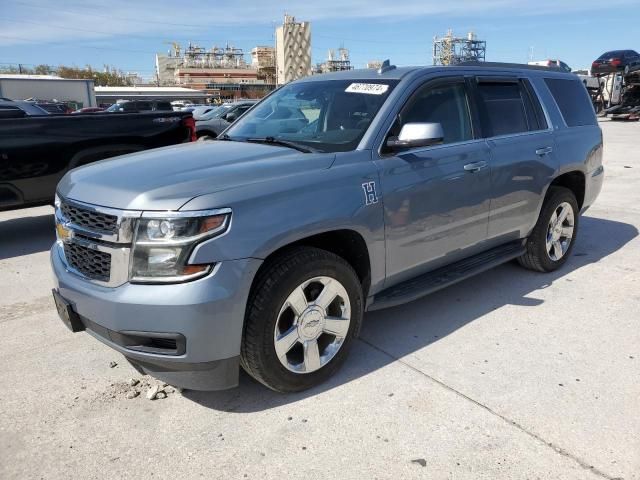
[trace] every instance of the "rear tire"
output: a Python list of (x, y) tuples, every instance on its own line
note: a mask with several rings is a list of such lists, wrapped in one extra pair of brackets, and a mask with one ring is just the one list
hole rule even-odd
[(269, 261), (254, 283), (248, 302), (241, 351), (241, 365), (247, 373), (270, 389), (280, 392), (295, 392), (305, 390), (323, 382), (333, 375), (345, 360), (353, 340), (359, 333), (363, 312), (363, 295), (361, 283), (354, 269), (341, 257), (321, 249), (308, 247), (297, 247)]
[(554, 186), (550, 187), (544, 202), (537, 222), (525, 245), (526, 253), (517, 259), (524, 268), (541, 272), (550, 272), (559, 268), (566, 262), (572, 251), (578, 231), (579, 215), (579, 209), (575, 196), (572, 191), (564, 187)]

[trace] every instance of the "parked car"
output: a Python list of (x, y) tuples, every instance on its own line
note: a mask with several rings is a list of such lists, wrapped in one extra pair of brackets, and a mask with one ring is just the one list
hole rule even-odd
[(13, 100), (5, 98), (0, 98), (0, 118), (21, 118), (27, 116), (49, 115), (49, 112), (38, 106), (30, 102), (19, 100)]
[(254, 105), (256, 104), (257, 100), (245, 100), (226, 105), (214, 115), (196, 120), (196, 131), (198, 138), (204, 137), (215, 138), (230, 125)]
[(222, 108), (220, 105), (200, 105), (195, 107), (192, 111), (193, 116), (196, 121), (210, 118), (215, 112)]
[(554, 59), (546, 59), (548, 60), (536, 61), (532, 61), (528, 62), (528, 65), (542, 66), (559, 68), (561, 70), (565, 72), (571, 72), (572, 70), (566, 63), (560, 60)]
[[(269, 388), (284, 392), (304, 390), (328, 379), (345, 360), (362, 323), (363, 312), (403, 304), (515, 258), (525, 268), (546, 273), (560, 269), (570, 257), (579, 231), (580, 215), (595, 201), (603, 183), (602, 134), (585, 88), (575, 75), (540, 67), (490, 63), (449, 67), (397, 68), (386, 64), (379, 70), (358, 70), (316, 75), (286, 84), (244, 115), (216, 140), (144, 152), (72, 170), (58, 184), (56, 205), (57, 241), (50, 252), (55, 280), (54, 296), (61, 319), (73, 331), (85, 330), (125, 356), (135, 368), (176, 386), (195, 389), (221, 389), (237, 385), (239, 366)], [(276, 114), (284, 109), (302, 112), (308, 122), (286, 123)]]
[(73, 111), (69, 105), (65, 103), (61, 102), (48, 102), (36, 101), (34, 104), (52, 114), (68, 114)]
[(604, 53), (592, 63), (591, 71), (592, 75), (606, 74), (621, 71), (627, 74), (634, 71), (640, 70), (640, 54), (633, 50), (616, 50)]
[[(45, 112), (37, 116), (26, 113), (8, 118), (2, 114), (6, 102), (0, 102), (0, 211), (40, 205), (53, 204), (56, 184), (70, 170), (76, 167), (121, 154), (141, 151), (195, 140), (195, 123), (190, 114), (179, 112), (162, 112), (139, 114), (123, 114), (101, 115), (95, 114), (49, 115)], [(27, 102), (12, 102), (22, 108), (38, 109), (38, 107)]]
[(119, 100), (119, 101), (107, 108), (104, 112), (113, 113), (138, 113), (159, 111), (168, 112), (174, 111), (170, 102), (162, 100)]
[(95, 113), (104, 111), (105, 109), (101, 107), (85, 107), (76, 110), (72, 112), (73, 114), (84, 113)]

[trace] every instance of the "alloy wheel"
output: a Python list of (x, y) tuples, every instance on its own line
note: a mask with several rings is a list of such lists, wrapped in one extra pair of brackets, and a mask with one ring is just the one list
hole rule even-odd
[(332, 277), (320, 276), (306, 281), (294, 289), (286, 299), (278, 315), (275, 327), (274, 336), (275, 351), (282, 365), (290, 371), (303, 374), (317, 371), (332, 360), (340, 349), (348, 333), (351, 319), (351, 307), (347, 291), (341, 283)]

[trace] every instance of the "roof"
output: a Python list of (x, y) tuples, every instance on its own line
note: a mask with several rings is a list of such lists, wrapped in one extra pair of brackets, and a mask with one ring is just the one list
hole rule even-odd
[(504, 70), (517, 71), (524, 70), (529, 71), (533, 70), (544, 71), (551, 73), (565, 73), (555, 66), (550, 67), (533, 65), (509, 63), (489, 62), (465, 62), (460, 64), (451, 66), (414, 66), (398, 67), (389, 69), (382, 73), (378, 73), (378, 69), (363, 69), (334, 72), (317, 75), (313, 75), (299, 80), (300, 81), (346, 80), (399, 80), (412, 72), (433, 70), (431, 71), (450, 69), (476, 69), (484, 71), (506, 71)]
[(89, 81), (94, 81), (91, 79), (68, 79), (53, 75), (43, 75), (21, 74), (6, 74), (2, 73), (4, 74), (0, 74), (0, 79), (25, 80), (46, 80), (63, 81), (67, 82), (72, 81), (80, 81), (84, 82)]
[(124, 86), (120, 87), (106, 86), (96, 86), (95, 89), (96, 92), (108, 93), (113, 92), (134, 93), (138, 92), (141, 93), (145, 92), (154, 93), (205, 93), (203, 91), (182, 87), (167, 87), (145, 86), (134, 86), (130, 87)]
[(400, 79), (409, 73), (424, 68), (432, 68), (430, 67), (398, 67), (388, 70), (381, 74), (378, 73), (378, 69), (361, 69), (342, 71), (309, 76), (302, 79), (304, 81), (329, 80), (378, 80), (383, 79), (392, 80), (396, 80)]
[(207, 98), (209, 95), (204, 91), (181, 87), (157, 87), (151, 86), (129, 87), (107, 87), (95, 86), (95, 93), (97, 97), (139, 98), (141, 97), (158, 98), (168, 98), (172, 99), (179, 98)]

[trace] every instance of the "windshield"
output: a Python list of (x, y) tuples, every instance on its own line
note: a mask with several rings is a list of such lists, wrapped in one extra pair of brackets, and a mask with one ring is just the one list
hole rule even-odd
[(261, 138), (271, 138), (282, 141), (288, 141), (307, 146), (315, 150), (327, 152), (348, 151), (355, 149), (375, 116), (397, 82), (391, 81), (380, 81), (329, 80), (294, 83), (289, 84), (276, 91), (251, 110), (225, 132), (231, 140), (243, 140)]
[(110, 112), (121, 112), (125, 111), (125, 103), (116, 103), (112, 105), (105, 111)]

